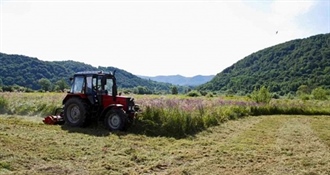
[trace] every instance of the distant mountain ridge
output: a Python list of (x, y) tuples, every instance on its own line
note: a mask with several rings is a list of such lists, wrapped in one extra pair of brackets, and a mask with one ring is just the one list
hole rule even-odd
[(197, 86), (205, 83), (211, 80), (215, 75), (198, 75), (191, 77), (187, 77), (180, 75), (168, 75), (150, 76), (145, 76), (137, 75), (140, 77), (144, 79), (148, 79), (159, 82), (170, 83), (174, 85), (187, 86)]

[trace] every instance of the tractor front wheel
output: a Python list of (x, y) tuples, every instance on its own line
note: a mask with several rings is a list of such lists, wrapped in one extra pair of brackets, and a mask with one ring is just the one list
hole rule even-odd
[(127, 119), (126, 115), (122, 109), (113, 109), (109, 111), (106, 114), (104, 119), (104, 123), (107, 128), (112, 131), (121, 131), (125, 130), (125, 127)]
[(64, 110), (64, 117), (65, 123), (69, 125), (69, 126), (78, 127), (82, 127), (84, 124), (86, 118), (87, 112), (85, 108), (84, 102), (81, 99), (77, 98), (71, 98), (65, 103)]

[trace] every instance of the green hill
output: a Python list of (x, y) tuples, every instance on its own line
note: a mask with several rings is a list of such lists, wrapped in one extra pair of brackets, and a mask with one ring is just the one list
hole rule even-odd
[(281, 95), (295, 92), (300, 85), (307, 85), (310, 89), (317, 87), (330, 88), (330, 34), (321, 34), (302, 39), (298, 39), (290, 41), (261, 50), (246, 57), (216, 75), (212, 80), (205, 84), (199, 86), (196, 88), (200, 90), (219, 91), (230, 91), (236, 93), (241, 93), (245, 94), (253, 91), (255, 87), (266, 86), (273, 92), (277, 92)]
[(30, 88), (35, 90), (40, 89), (38, 82), (41, 78), (46, 78), (53, 83), (61, 79), (69, 80), (69, 79), (75, 72), (84, 71), (100, 70), (107, 71), (112, 71), (116, 70), (116, 75), (118, 82), (118, 88), (134, 88), (139, 86), (144, 87), (153, 92), (160, 91), (170, 91), (171, 84), (167, 83), (162, 83), (154, 81), (142, 79), (124, 70), (113, 67), (94, 67), (90, 65), (84, 63), (73, 61), (43, 61), (36, 58), (20, 55), (13, 55), (2, 53), (0, 53), (0, 86), (3, 85), (8, 86), (17, 85)]

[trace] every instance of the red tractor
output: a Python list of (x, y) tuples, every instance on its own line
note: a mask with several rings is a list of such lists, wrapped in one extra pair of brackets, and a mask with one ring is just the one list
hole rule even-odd
[(51, 124), (61, 123), (61, 122), (73, 127), (80, 127), (85, 126), (96, 120), (103, 121), (107, 128), (112, 131), (121, 131), (126, 130), (137, 116), (140, 107), (134, 102), (134, 98), (117, 95), (117, 88), (115, 75), (111, 73), (106, 73), (98, 71), (87, 71), (85, 72), (81, 72), (75, 73), (73, 78), (71, 78), (72, 84), (71, 89), (63, 100), (64, 107), (62, 108), (59, 116), (49, 116), (45, 118), (44, 123)]

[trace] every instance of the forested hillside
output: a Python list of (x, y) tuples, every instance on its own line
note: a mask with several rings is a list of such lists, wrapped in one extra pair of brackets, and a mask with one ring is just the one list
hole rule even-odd
[(230, 91), (234, 93), (241, 93), (245, 94), (253, 91), (255, 87), (265, 86), (269, 88), (270, 91), (277, 92), (281, 95), (296, 92), (298, 87), (302, 85), (307, 85), (308, 88), (312, 89), (316, 87), (330, 88), (330, 34), (321, 34), (302, 39), (298, 39), (287, 42), (261, 50), (246, 57), (219, 73), (209, 82), (198, 87), (199, 90), (222, 91)]
[(45, 78), (49, 80), (53, 83), (59, 80), (64, 79), (69, 83), (69, 79), (75, 72), (84, 71), (100, 70), (107, 71), (112, 71), (116, 70), (116, 75), (118, 83), (118, 88), (126, 88), (143, 87), (149, 91), (170, 91), (171, 84), (152, 81), (143, 79), (136, 76), (124, 70), (112, 67), (99, 67), (97, 68), (87, 64), (79, 62), (73, 61), (55, 61), (51, 62), (47, 61), (42, 61), (36, 58), (32, 58), (27, 56), (19, 55), (12, 55), (8, 54), (0, 53), (0, 85), (7, 86), (17, 85), (33, 89), (34, 90), (40, 89), (40, 84), (39, 86), (38, 80)]

